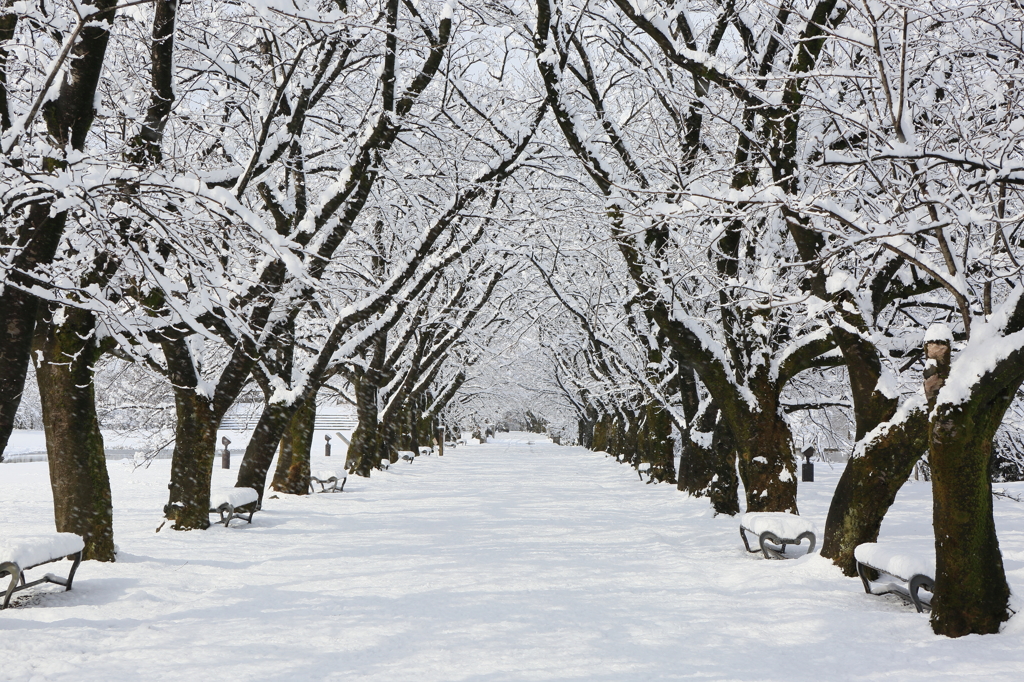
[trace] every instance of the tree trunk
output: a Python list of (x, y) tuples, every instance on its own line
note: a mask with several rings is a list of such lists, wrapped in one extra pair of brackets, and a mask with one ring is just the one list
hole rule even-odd
[(997, 633), (1001, 623), (1008, 618), (1009, 589), (1006, 580), (993, 517), (991, 481), (988, 474), (994, 436), (1016, 391), (1009, 391), (995, 404), (975, 406), (939, 406), (929, 428), (929, 462), (932, 472), (933, 508), (936, 554), (935, 592), (931, 621), (934, 633), (954, 637), (973, 634)]
[(251, 487), (259, 493), (259, 506), (262, 506), (263, 495), (266, 487), (267, 476), (275, 454), (293, 417), (293, 406), (281, 403), (265, 404), (253, 434), (246, 448), (236, 481), (236, 487)]
[(361, 376), (355, 382), (358, 424), (353, 434), (349, 448), (347, 462), (348, 471), (357, 475), (368, 477), (373, 469), (380, 469), (381, 458), (391, 459), (390, 448), (385, 447), (383, 436), (378, 422), (377, 385), (366, 376)]
[(36, 372), (40, 393), (57, 532), (74, 533), (83, 537), (85, 544), (83, 558), (104, 561), (115, 561), (112, 519), (112, 501), (103, 441), (97, 416), (93, 378), (94, 366), (101, 353), (95, 342), (95, 320), (91, 313), (77, 309), (60, 309), (65, 315), (63, 323), (55, 324), (53, 319), (41, 319), (36, 326), (35, 349), (42, 353), (42, 362), (38, 363)]
[(735, 445), (723, 421), (718, 418), (718, 411), (711, 402), (694, 422), (692, 428), (683, 434), (683, 445), (680, 461), (678, 488), (696, 497), (708, 497), (716, 514), (737, 515), (740, 510), (738, 492), (738, 479)]
[(857, 576), (854, 549), (860, 544), (876, 541), (884, 517), (900, 489), (910, 476), (916, 463), (927, 449), (928, 417), (923, 405), (915, 409), (903, 420), (894, 424), (867, 444), (863, 453), (850, 459), (836, 487), (827, 517), (821, 555), (832, 560), (847, 576)]
[(290, 494), (303, 495), (309, 493), (310, 475), (310, 456), (314, 432), (316, 413), (315, 396), (310, 396), (294, 414), (282, 439), (277, 467), (271, 487), (276, 491)]
[(600, 452), (610, 452), (609, 445), (612, 439), (611, 434), (613, 429), (611, 416), (603, 412), (595, 421), (593, 429), (592, 450)]
[(650, 463), (650, 472), (651, 480), (675, 483), (676, 479), (674, 461), (674, 442), (672, 438), (672, 429), (673, 423), (670, 413), (661, 405), (652, 401), (646, 407), (644, 415), (644, 422), (638, 435), (638, 445), (641, 461)]
[(39, 299), (21, 289), (16, 284), (31, 286), (32, 281), (19, 273), (19, 270), (30, 270), (53, 259), (66, 222), (66, 211), (53, 216), (49, 215), (50, 203), (32, 205), (17, 243), (26, 246), (13, 265), (13, 271), (10, 275), (11, 281), (5, 285), (0, 293), (0, 331), (2, 335), (0, 345), (0, 461), (10, 437), (23, 393), (35, 327), (40, 308)]
[(937, 404), (937, 398), (951, 372), (951, 336), (948, 329), (930, 329), (926, 332), (924, 389), (931, 415), (928, 431), (929, 453), (933, 493), (933, 526), (935, 534), (936, 573), (931, 622), (934, 633), (954, 637), (972, 634), (998, 633), (1001, 622), (1007, 621), (1009, 594), (993, 517), (991, 481), (989, 474), (994, 436), (1021, 383), (1020, 379), (1000, 382), (1003, 387), (991, 390), (988, 385), (996, 382), (994, 376), (1011, 373), (1014, 360), (1004, 361), (990, 374), (981, 377), (972, 387), (972, 394), (963, 402)]
[(798, 513), (796, 497), (797, 491), (796, 466), (792, 448), (792, 437), (787, 422), (773, 409), (775, 405), (765, 405), (764, 410), (749, 415), (743, 440), (736, 442), (739, 456), (739, 471), (746, 489), (746, 512), (781, 512)]
[(216, 437), (220, 419), (215, 415), (212, 397), (199, 392), (190, 350), (186, 340), (169, 340), (162, 343), (175, 398), (176, 414), (175, 445), (172, 455), (169, 500), (163, 511), (167, 519), (174, 521), (172, 528), (176, 530), (207, 529), (209, 525), (210, 491), (216, 447)]
[(857, 576), (856, 563), (853, 553), (857, 545), (876, 541), (882, 521), (900, 489), (912, 472), (915, 464), (927, 449), (927, 414), (921, 407), (913, 410), (904, 420), (892, 425), (867, 444), (863, 454), (850, 459), (837, 485), (828, 514), (821, 554), (830, 559), (848, 576)]
[[(19, 227), (15, 244), (3, 243), (4, 248), (15, 246), (18, 251), (10, 263), (9, 278), (0, 295), (0, 462), (9, 439), (23, 391), (39, 304), (37, 298), (19, 288), (36, 285), (29, 273), (52, 262), (66, 225), (66, 210), (51, 215), (52, 200), (45, 200), (31, 205), (27, 217)], [(70, 53), (65, 76), (61, 79), (57, 97), (48, 98), (41, 111), (54, 147), (59, 149), (68, 145), (77, 150), (83, 150), (87, 134), (95, 117), (95, 98), (109, 37), (109, 28), (114, 22), (115, 12), (107, 12), (102, 20), (89, 22), (82, 30)], [(116, 6), (116, 0), (87, 0), (84, 4), (98, 10), (109, 10)], [(49, 158), (45, 161), (50, 168), (63, 167), (64, 161), (59, 158)], [(8, 31), (14, 31), (14, 23), (3, 27)]]
[(592, 450), (596, 450), (595, 444), (595, 430), (597, 422), (597, 412), (592, 407), (587, 406), (585, 415), (581, 416), (578, 420), (577, 426), (578, 430), (578, 441), (579, 445)]

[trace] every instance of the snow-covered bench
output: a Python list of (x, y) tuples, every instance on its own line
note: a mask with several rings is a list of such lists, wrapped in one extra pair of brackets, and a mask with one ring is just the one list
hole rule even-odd
[(413, 451), (398, 451), (399, 458), (404, 461), (411, 463), (413, 462), (416, 455)]
[[(765, 558), (786, 559), (785, 550), (787, 545), (799, 545), (803, 539), (809, 539), (808, 555), (816, 546), (815, 526), (811, 521), (799, 516), (782, 512), (755, 512), (743, 514), (740, 520), (740, 534), (747, 551), (751, 553), (761, 552)], [(747, 531), (758, 538), (758, 548), (751, 549), (746, 535)], [(768, 543), (779, 546), (778, 550), (770, 547)]]
[(314, 484), (319, 484), (321, 487), (321, 492), (342, 492), (347, 481), (347, 471), (343, 470), (340, 475), (333, 471), (317, 471), (312, 473), (310, 477), (310, 488), (311, 492), (315, 492)]
[(424, 446), (419, 448), (419, 456), (429, 456), (434, 453), (433, 448)]
[[(81, 562), (84, 543), (81, 537), (72, 533), (55, 533), (45, 535), (0, 542), (0, 577), (9, 575), (11, 579), (0, 609), (7, 609), (13, 593), (46, 582), (65, 586), (66, 591), (71, 590), (74, 576)], [(25, 571), (47, 563), (55, 562), (66, 558), (74, 561), (66, 579), (48, 573), (41, 578), (26, 583)]]
[[(918, 592), (922, 588), (931, 593), (934, 589), (935, 562), (933, 556), (908, 554), (876, 543), (865, 543), (855, 547), (855, 558), (857, 562), (857, 569), (866, 593), (876, 595), (893, 594), (914, 605), (918, 613), (931, 608), (930, 601), (923, 601)], [(869, 577), (869, 568), (896, 579), (901, 583), (889, 582), (872, 582)]]
[(246, 513), (248, 514), (247, 522), (251, 524), (252, 517), (257, 509), (259, 495), (255, 489), (246, 487), (234, 487), (211, 491), (211, 513), (216, 512), (220, 514), (221, 520), (226, 528), (232, 518), (244, 518)]

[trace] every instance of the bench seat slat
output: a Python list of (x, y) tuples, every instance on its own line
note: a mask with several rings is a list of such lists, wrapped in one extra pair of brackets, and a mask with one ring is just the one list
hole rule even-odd
[(239, 507), (256, 502), (259, 498), (257, 491), (255, 489), (247, 487), (237, 487), (235, 488), (228, 488), (212, 491), (210, 500), (211, 508), (215, 509), (224, 504), (228, 504), (233, 507)]
[[(67, 590), (71, 590), (75, 573), (82, 560), (84, 541), (80, 536), (72, 533), (53, 533), (29, 538), (10, 539), (0, 543), (0, 577), (9, 576), (9, 582), (0, 602), (0, 609), (7, 609), (14, 593), (47, 582), (63, 586)], [(66, 557), (73, 558), (73, 563), (66, 579), (50, 573), (30, 582), (25, 579), (25, 571), (41, 565), (61, 560)]]
[[(909, 554), (893, 548), (873, 543), (863, 543), (855, 548), (854, 554), (857, 565), (857, 570), (866, 593), (876, 595), (893, 594), (913, 604), (919, 613), (930, 608), (930, 601), (923, 601), (919, 594), (920, 588), (932, 592), (934, 588), (935, 562), (933, 550), (927, 550), (917, 554)], [(870, 581), (867, 569), (873, 569), (881, 574), (891, 576), (904, 584), (877, 582)]]
[(743, 514), (740, 521), (741, 525), (754, 534), (759, 535), (765, 531), (769, 531), (783, 538), (795, 538), (801, 534), (807, 532), (816, 533), (815, 525), (810, 519), (783, 512), (751, 512)]
[(929, 557), (927, 553), (919, 554), (909, 554), (894, 548), (874, 543), (863, 543), (855, 548), (854, 556), (857, 561), (907, 582), (912, 576), (920, 574), (931, 576), (935, 575), (934, 549)]
[(84, 549), (84, 540), (79, 536), (72, 533), (52, 533), (52, 534), (31, 538), (6, 540), (0, 543), (0, 561), (10, 561), (17, 564), (23, 570), (80, 552)]

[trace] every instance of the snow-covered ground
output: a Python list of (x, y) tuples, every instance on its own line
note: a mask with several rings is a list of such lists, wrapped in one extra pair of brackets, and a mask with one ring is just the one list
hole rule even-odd
[[(1009, 622), (1001, 635), (950, 640), (932, 635), (926, 618), (892, 598), (868, 597), (857, 579), (846, 578), (816, 554), (789, 562), (767, 561), (743, 551), (736, 519), (712, 516), (705, 500), (688, 499), (668, 485), (644, 485), (632, 469), (581, 448), (558, 447), (519, 433), (501, 440), (397, 465), (369, 479), (350, 478), (344, 493), (269, 499), (251, 526), (213, 527), (204, 532), (155, 532), (165, 500), (170, 462), (159, 459), (143, 470), (111, 460), (118, 563), (83, 563), (71, 593), (49, 585), (21, 593), (18, 607), (0, 613), (0, 680), (416, 680), (728, 680), (1024, 680), (1024, 615)], [(45, 463), (0, 464), (0, 538), (53, 529), (51, 499)], [(904, 488), (883, 529), (883, 539), (927, 543), (931, 505), (928, 484), (911, 482)], [(997, 499), (997, 523), (1011, 587), (1024, 591), (1024, 504)], [(839, 470), (818, 463), (816, 483), (800, 484), (800, 509), (821, 527)], [(341, 466), (343, 450), (335, 444), (335, 458), (314, 457), (313, 469)], [(236, 472), (217, 469), (214, 485), (231, 485)]]

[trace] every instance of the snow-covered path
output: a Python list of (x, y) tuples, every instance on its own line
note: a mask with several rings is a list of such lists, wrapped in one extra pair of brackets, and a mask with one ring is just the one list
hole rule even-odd
[[(817, 554), (791, 562), (768, 562), (743, 553), (734, 518), (712, 518), (706, 501), (688, 499), (668, 485), (644, 486), (633, 470), (595, 453), (520, 438), (458, 449), (349, 483), (344, 494), (270, 499), (251, 525), (188, 533), (154, 532), (165, 499), (169, 462), (157, 461), (147, 470), (110, 462), (120, 558), (116, 564), (84, 563), (71, 593), (39, 588), (19, 607), (0, 613), (0, 681), (31, 680), (528, 680), (705, 680), (1024, 679), (1024, 622), (1011, 621), (1000, 636), (941, 639), (931, 635), (926, 618), (895, 602), (864, 596), (859, 581), (843, 577)], [(0, 465), (0, 537), (53, 528), (45, 463)], [(1011, 586), (1024, 590), (1024, 504), (997, 500), (1000, 531)], [(910, 539), (926, 531), (930, 505), (925, 484), (909, 484), (882, 533)], [(818, 482), (801, 486), (801, 509), (821, 526), (838, 472), (818, 466)], [(216, 470), (216, 484), (230, 484), (235, 472)]]

